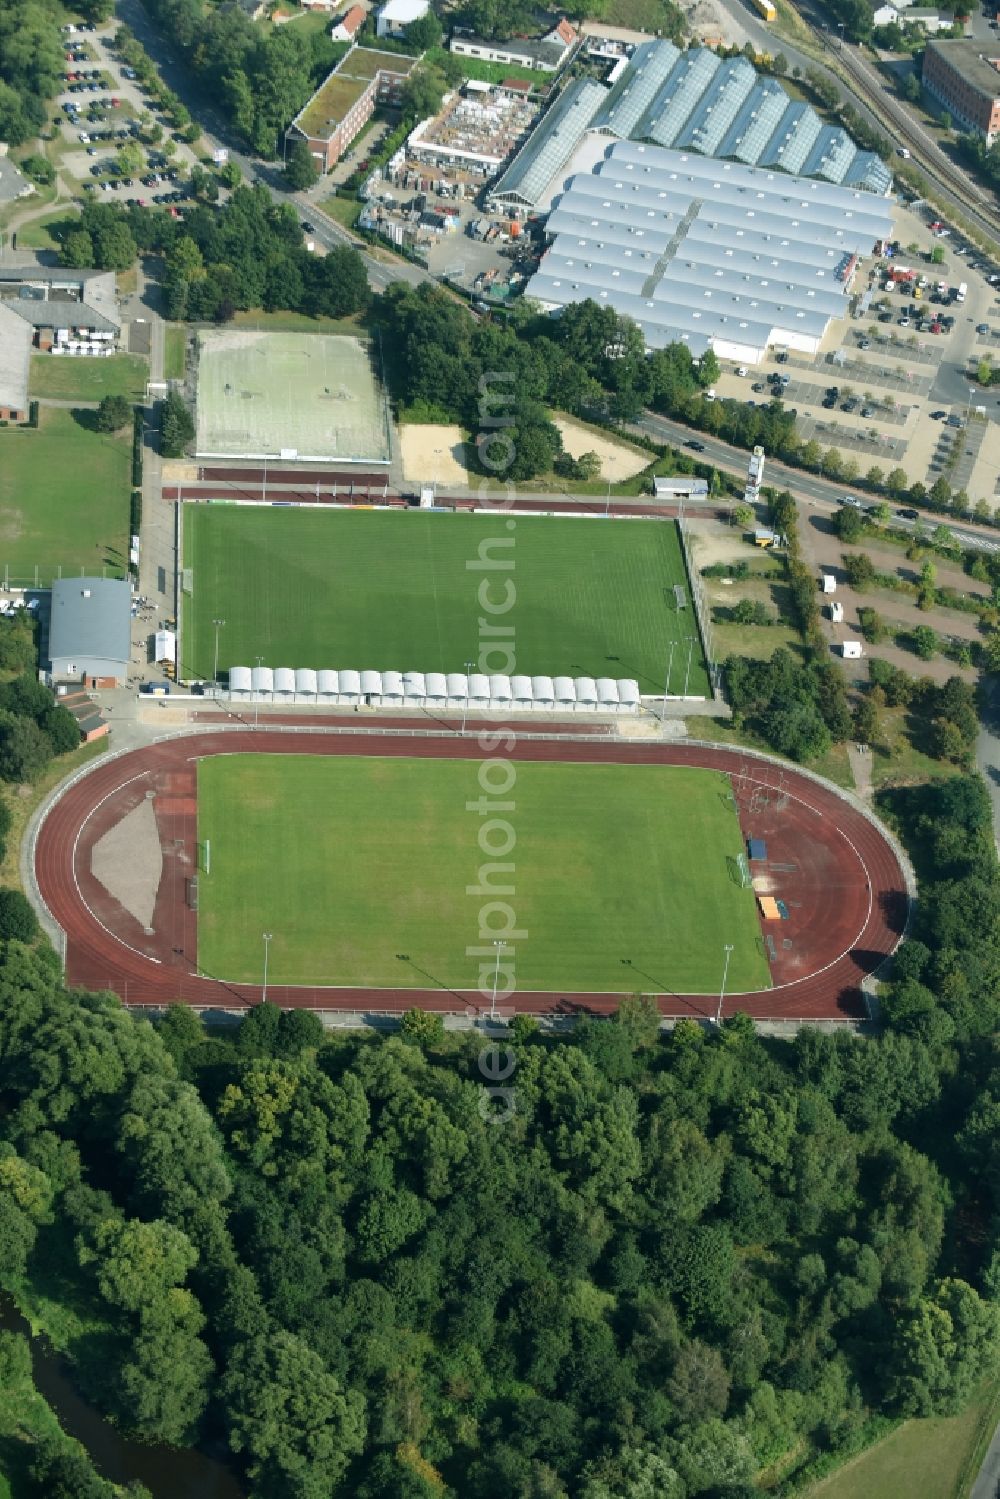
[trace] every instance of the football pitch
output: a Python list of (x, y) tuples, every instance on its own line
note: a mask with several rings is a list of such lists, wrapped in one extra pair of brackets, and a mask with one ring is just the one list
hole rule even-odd
[(721, 982), (725, 943), (733, 944), (727, 993), (770, 987), (753, 891), (734, 880), (730, 864), (744, 849), (727, 777), (717, 772), (677, 767), (517, 762), (515, 783), (502, 799), (515, 844), (502, 859), (513, 871), (483, 871), (498, 860), (480, 849), (482, 814), (467, 807), (482, 798), (478, 761), (242, 754), (207, 758), (198, 769), (198, 839), (211, 868), (199, 876), (198, 957), (202, 973), (235, 982), (261, 982), (264, 932), (270, 932), (269, 977), (274, 983), (478, 989), (481, 964), (492, 969), (493, 937), (479, 927), (508, 924), (508, 917), (485, 913), (491, 901), (506, 903), (514, 914), (517, 934), (509, 946), (519, 990), (717, 993)]
[[(643, 693), (663, 693), (669, 664), (671, 694), (708, 695), (707, 672), (675, 523), (662, 521), (324, 509), (192, 504), (184, 506), (184, 573), (192, 588), (183, 601), (182, 676), (212, 676), (215, 618), (224, 619), (219, 648), (220, 671), (262, 659), (267, 666), (464, 672), (469, 661), (485, 672), (636, 678)], [(501, 648), (485, 658), (479, 649), (488, 629), (501, 646), (513, 645), (513, 668)], [(678, 608), (674, 585), (683, 589), (684, 608)], [(481, 559), (510, 566), (478, 567)]]

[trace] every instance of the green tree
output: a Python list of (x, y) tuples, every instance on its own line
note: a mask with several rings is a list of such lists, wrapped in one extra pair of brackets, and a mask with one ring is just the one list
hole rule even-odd
[(83, 269), (93, 267), (95, 263), (95, 255), (94, 244), (90, 234), (82, 229), (75, 229), (65, 235), (59, 246), (59, 262), (64, 266), (75, 269)]
[(171, 391), (164, 402), (161, 429), (161, 451), (164, 457), (173, 458), (180, 457), (194, 437), (194, 423), (187, 406), (179, 392)]
[(37, 937), (39, 929), (36, 915), (30, 903), (20, 890), (0, 888), (0, 940), (15, 940), (30, 943)]
[(246, 1456), (251, 1477), (260, 1493), (297, 1495), (301, 1499), (326, 1499), (342, 1479), (350, 1459), (361, 1451), (365, 1432), (364, 1402), (358, 1391), (345, 1391), (317, 1354), (295, 1335), (280, 1329), (268, 1329), (234, 1349), (220, 1384), (232, 1449)]
[(298, 137), (287, 150), (284, 171), (288, 191), (297, 192), (306, 190), (317, 181), (319, 173), (307, 142)]
[(754, 512), (750, 505), (741, 503), (734, 507), (733, 514), (733, 518), (737, 525), (744, 527), (749, 526), (752, 522), (754, 518)]
[(917, 655), (923, 660), (928, 661), (932, 659), (940, 648), (940, 643), (936, 632), (929, 626), (921, 625), (914, 628), (911, 635), (913, 647)]
[(102, 398), (99, 405), (96, 418), (98, 429), (105, 432), (119, 431), (132, 421), (132, 407), (125, 397), (118, 395), (110, 395)]
[(17, 782), (29, 782), (43, 770), (50, 761), (52, 752), (50, 743), (41, 728), (30, 719), (18, 716), (6, 711), (0, 711), (0, 779)]
[(886, 489), (895, 500), (902, 496), (907, 487), (907, 477), (905, 471), (899, 467), (891, 469), (886, 478)]
[(442, 1014), (415, 1008), (404, 1012), (400, 1022), (400, 1031), (404, 1039), (422, 1047), (433, 1047), (439, 1045), (444, 1036), (444, 1022)]
[(713, 349), (708, 348), (701, 356), (697, 364), (697, 381), (703, 389), (711, 388), (719, 379), (721, 374), (721, 368), (718, 358)]

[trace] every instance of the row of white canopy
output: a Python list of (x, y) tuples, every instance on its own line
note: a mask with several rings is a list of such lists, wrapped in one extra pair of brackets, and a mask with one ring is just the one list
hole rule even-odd
[(232, 700), (313, 703), (351, 706), (448, 708), (452, 709), (632, 713), (639, 711), (640, 690), (636, 680), (586, 677), (409, 672), (365, 670), (327, 670), (234, 666), (229, 670), (229, 689)]

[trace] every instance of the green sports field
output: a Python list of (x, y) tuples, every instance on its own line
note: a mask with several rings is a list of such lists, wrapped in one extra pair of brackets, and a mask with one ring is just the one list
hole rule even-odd
[(0, 580), (8, 568), (11, 582), (33, 584), (37, 567), (39, 584), (46, 586), (59, 574), (92, 573), (122, 576), (127, 557), (132, 426), (117, 434), (99, 433), (86, 424), (94, 413), (42, 407), (38, 430), (10, 428), (0, 431)]
[[(489, 900), (509, 903), (523, 937), (512, 943), (518, 990), (716, 992), (721, 981), (724, 942), (733, 944), (727, 991), (767, 988), (770, 983), (752, 890), (735, 882), (728, 862), (742, 851), (741, 833), (724, 775), (688, 768), (517, 763), (515, 784), (501, 799), (515, 804), (506, 816), (515, 837), (510, 875), (494, 873), (490, 881), (514, 885), (514, 893), (474, 894), (490, 856), (479, 849), (481, 814), (466, 807), (480, 798), (479, 761), (238, 755), (207, 758), (198, 771), (198, 838), (210, 846), (210, 871), (199, 879), (198, 954), (202, 972), (233, 981), (261, 981), (264, 930), (272, 932), (269, 975), (276, 983), (479, 988), (479, 964), (493, 961), (492, 938), (479, 939), (480, 912)], [(485, 945), (488, 958), (465, 953)]]
[[(182, 675), (212, 675), (215, 617), (227, 621), (220, 633), (220, 669), (253, 664), (259, 655), (270, 666), (461, 672), (478, 657), (480, 671), (508, 671), (502, 655), (479, 658), (481, 599), (506, 606), (514, 586), (512, 606), (486, 622), (510, 631), (518, 673), (635, 677), (644, 693), (663, 693), (670, 642), (676, 642), (670, 691), (682, 693), (690, 655), (689, 694), (707, 694), (707, 675), (676, 528), (671, 522), (443, 513), (199, 505), (185, 505), (183, 565), (193, 591), (183, 599)], [(481, 552), (489, 561), (512, 561), (512, 568), (476, 569)], [(682, 585), (687, 606), (678, 611), (673, 584)]]

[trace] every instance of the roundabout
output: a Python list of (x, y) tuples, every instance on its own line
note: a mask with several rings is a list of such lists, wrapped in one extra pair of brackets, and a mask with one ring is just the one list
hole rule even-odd
[[(259, 728), (210, 728), (180, 735), (101, 761), (55, 794), (35, 828), (32, 857), (43, 913), (63, 932), (66, 980), (72, 986), (116, 992), (129, 1006), (160, 1006), (179, 1001), (197, 1008), (243, 1009), (261, 1000), (261, 986), (209, 976), (199, 970), (197, 895), (197, 766), (207, 756), (252, 754), (434, 759), (482, 759), (475, 735), (388, 727), (360, 731), (355, 723), (317, 728), (269, 722)], [(729, 777), (742, 834), (766, 842), (767, 866), (755, 874), (754, 889), (778, 897), (784, 919), (760, 924), (772, 986), (748, 993), (726, 992), (724, 1015), (740, 1011), (767, 1020), (858, 1020), (868, 1013), (861, 985), (893, 952), (904, 932), (908, 907), (907, 882), (898, 854), (880, 826), (834, 787), (790, 766), (746, 751), (695, 744), (584, 738), (576, 725), (538, 735), (512, 735), (502, 750), (510, 760), (575, 764), (684, 766), (724, 772)], [(426, 984), (415, 964), (398, 987), (269, 985), (266, 997), (285, 1008), (396, 1014), (414, 1006), (450, 1013), (480, 1014), (490, 1009), (481, 992)], [(538, 1014), (608, 1013), (626, 993), (653, 993), (665, 1017), (714, 1017), (719, 994), (672, 993), (660, 974), (635, 968), (622, 958), (622, 987), (597, 993), (553, 989), (516, 991), (504, 1008)]]

